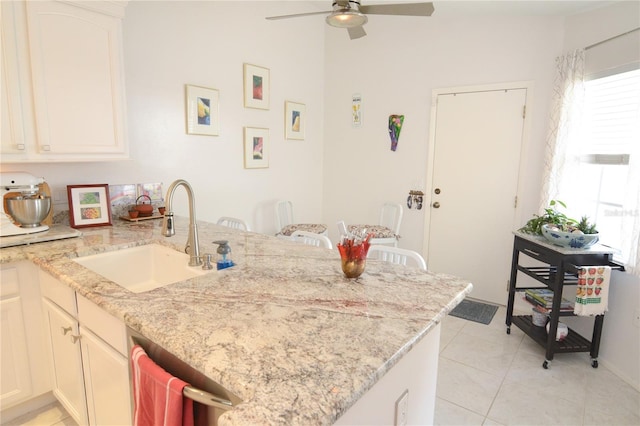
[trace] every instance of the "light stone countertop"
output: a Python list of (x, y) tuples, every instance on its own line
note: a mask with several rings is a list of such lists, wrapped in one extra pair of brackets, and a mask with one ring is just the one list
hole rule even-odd
[(257, 233), (248, 233), (198, 221), (201, 253), (215, 253), (215, 240), (228, 239), (236, 266), (144, 293), (132, 293), (71, 261), (75, 257), (155, 242), (182, 250), (186, 241), (188, 220), (176, 217), (176, 235), (168, 239), (161, 235), (161, 219), (133, 223), (116, 220), (112, 226), (81, 229), (82, 237), (0, 249), (0, 263), (30, 260), (134, 329), (240, 397), (244, 402), (220, 417), (220, 425), (266, 424), (279, 425), (331, 424), (365, 393), (471, 291), (472, 286), (467, 280), (369, 260), (362, 276), (356, 280), (347, 280), (341, 272), (339, 252), (300, 244)]

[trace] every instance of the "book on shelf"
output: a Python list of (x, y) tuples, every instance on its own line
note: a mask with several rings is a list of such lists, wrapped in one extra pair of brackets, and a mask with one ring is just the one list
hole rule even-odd
[[(535, 305), (548, 309), (552, 308), (554, 294), (552, 290), (546, 289), (526, 289), (524, 293), (525, 293), (525, 299), (529, 302)], [(574, 307), (572, 302), (562, 297), (560, 308), (561, 311), (573, 311)]]

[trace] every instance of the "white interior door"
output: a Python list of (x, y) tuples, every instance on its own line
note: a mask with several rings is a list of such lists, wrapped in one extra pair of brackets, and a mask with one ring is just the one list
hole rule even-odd
[(474, 287), (470, 297), (498, 304), (506, 304), (513, 238), (517, 189), (524, 125), (524, 111), (527, 89), (508, 89), (437, 95), (432, 185), (428, 237), (428, 266), (430, 271), (447, 273), (462, 277), (472, 282)]

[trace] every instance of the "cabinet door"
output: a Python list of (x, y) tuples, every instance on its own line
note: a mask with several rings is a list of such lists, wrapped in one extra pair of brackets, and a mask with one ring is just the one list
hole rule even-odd
[[(1, 330), (1, 352), (2, 356), (0, 386), (0, 403), (4, 407), (28, 398), (32, 394), (29, 361), (23, 318), (22, 305), (19, 297), (11, 297), (0, 302)], [(2, 274), (3, 280), (6, 275)], [(3, 287), (7, 284), (3, 282)]]
[(18, 17), (15, 10), (16, 2), (1, 2), (0, 50), (0, 102), (1, 121), (0, 128), (0, 145), (2, 154), (20, 154), (26, 152), (20, 91), (20, 84), (18, 58), (18, 41), (16, 23)]
[(50, 391), (51, 387), (48, 357), (42, 319), (42, 306), (39, 288), (38, 269), (28, 261), (13, 263), (0, 264), (0, 327), (1, 359), (0, 386), (0, 406), (5, 409)]
[(50, 332), (49, 333), (53, 365), (54, 394), (78, 424), (87, 424), (87, 414), (81, 352), (79, 328), (76, 320), (54, 304), (44, 299), (45, 320)]
[(128, 362), (127, 358), (115, 350), (87, 329), (81, 326), (82, 363), (83, 362), (89, 423), (93, 425), (124, 425), (132, 423)]
[(121, 19), (83, 7), (83, 2), (73, 3), (50, 1), (26, 2), (29, 42), (29, 50), (32, 69), (33, 93), (39, 153), (67, 155), (72, 158), (74, 154), (124, 154), (126, 149), (124, 126), (124, 92), (122, 59)]

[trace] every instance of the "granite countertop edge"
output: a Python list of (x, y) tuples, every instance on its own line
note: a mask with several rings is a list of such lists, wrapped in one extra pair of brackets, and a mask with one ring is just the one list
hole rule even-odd
[(0, 263), (30, 261), (122, 321), (126, 326), (150, 339), (238, 396), (243, 402), (219, 418), (221, 425), (261, 424), (332, 424), (444, 318), (472, 289), (471, 283), (455, 277), (370, 260), (361, 279), (349, 280), (342, 276), (338, 251), (300, 245), (262, 234), (239, 231), (204, 222), (198, 222), (202, 253), (215, 253), (215, 240), (226, 239), (231, 245), (236, 267), (136, 295), (72, 261), (76, 257), (156, 242), (182, 251), (186, 241), (188, 220), (177, 217), (175, 238), (164, 238), (160, 231), (160, 221), (118, 222), (108, 227), (82, 229), (81, 237), (0, 249)]

